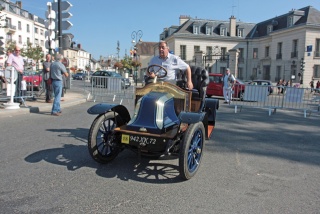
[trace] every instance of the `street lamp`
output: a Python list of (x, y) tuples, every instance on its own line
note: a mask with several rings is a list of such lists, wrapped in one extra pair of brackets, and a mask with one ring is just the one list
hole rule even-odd
[[(133, 31), (131, 35), (133, 48), (133, 60), (136, 61), (135, 65), (139, 65), (138, 60), (139, 62), (139, 57), (137, 53), (137, 49), (136, 45), (140, 43), (141, 41), (142, 35), (143, 37), (143, 32), (140, 30), (136, 31)], [(138, 73), (137, 75), (138, 70), (138, 66), (134, 66), (136, 67), (136, 70), (134, 74), (135, 81), (136, 87), (137, 85), (137, 79)]]

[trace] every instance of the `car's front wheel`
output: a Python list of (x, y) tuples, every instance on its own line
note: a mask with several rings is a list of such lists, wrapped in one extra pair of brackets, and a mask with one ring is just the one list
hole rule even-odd
[(88, 144), (89, 153), (94, 160), (100, 163), (107, 163), (113, 160), (118, 154), (121, 150), (120, 143), (116, 141), (113, 130), (118, 126), (123, 125), (123, 121), (120, 116), (113, 112), (108, 112), (108, 113), (100, 115), (94, 120), (89, 131)]

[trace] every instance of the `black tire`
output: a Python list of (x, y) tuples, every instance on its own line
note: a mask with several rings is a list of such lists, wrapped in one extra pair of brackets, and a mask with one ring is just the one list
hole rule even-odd
[(197, 122), (199, 123), (192, 124), (190, 125), (185, 133), (180, 146), (179, 161), (179, 169), (180, 175), (182, 179), (187, 180), (193, 177), (196, 173), (199, 168), (202, 159), (205, 140), (205, 131), (204, 126), (202, 122)]
[(89, 131), (88, 142), (88, 146), (89, 152), (92, 158), (96, 161), (103, 164), (107, 163), (111, 161), (118, 155), (121, 150), (121, 146), (120, 142), (116, 142), (113, 133), (114, 128), (118, 127), (123, 125), (123, 121), (120, 116), (113, 112), (109, 112), (98, 116), (93, 122), (91, 126)]
[(238, 99), (239, 97), (240, 101), (243, 101), (244, 99), (244, 94), (245, 92), (244, 91), (240, 91), (238, 95)]

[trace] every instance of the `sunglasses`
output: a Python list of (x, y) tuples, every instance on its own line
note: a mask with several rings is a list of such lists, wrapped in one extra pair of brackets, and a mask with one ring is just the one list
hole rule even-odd
[(19, 51), (20, 52), (22, 50), (16, 50), (14, 51)]

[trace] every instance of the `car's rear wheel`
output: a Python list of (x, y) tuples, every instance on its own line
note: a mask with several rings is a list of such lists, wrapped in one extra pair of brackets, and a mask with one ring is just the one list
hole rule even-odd
[(244, 94), (245, 92), (244, 91), (240, 91), (238, 95), (238, 97), (242, 102), (244, 99)]
[(199, 168), (202, 158), (203, 151), (205, 139), (205, 131), (204, 126), (202, 122), (197, 122), (199, 123), (192, 124), (190, 125), (185, 133), (180, 147), (179, 160), (179, 168), (180, 176), (185, 180), (187, 180), (193, 177), (196, 173)]
[(123, 121), (121, 117), (117, 114), (113, 112), (108, 112), (108, 113), (100, 115), (94, 120), (89, 131), (88, 144), (89, 153), (94, 160), (100, 163), (107, 163), (113, 160), (118, 154), (121, 150), (121, 146), (120, 142), (117, 142), (113, 131), (117, 126), (123, 125)]

